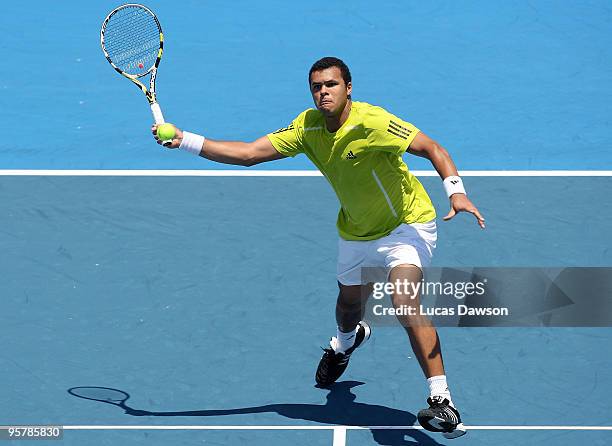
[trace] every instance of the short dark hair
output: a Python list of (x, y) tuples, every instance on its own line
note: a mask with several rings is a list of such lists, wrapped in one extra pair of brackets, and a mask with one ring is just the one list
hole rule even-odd
[(352, 78), (348, 67), (342, 60), (335, 57), (323, 57), (314, 63), (311, 68), (309, 72), (308, 80), (310, 85), (311, 77), (312, 73), (318, 71), (333, 67), (337, 67), (340, 69), (342, 77), (346, 84), (348, 85)]

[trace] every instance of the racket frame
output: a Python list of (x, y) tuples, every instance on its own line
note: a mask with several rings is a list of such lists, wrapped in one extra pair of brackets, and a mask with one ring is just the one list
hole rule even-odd
[[(156, 15), (148, 8), (142, 4), (132, 3), (128, 3), (118, 7), (109, 13), (103, 22), (100, 33), (101, 46), (104, 54), (107, 60), (110, 64), (118, 73), (132, 81), (143, 92), (147, 99), (151, 108), (156, 124), (163, 124), (165, 121), (156, 97), (156, 89), (155, 85), (157, 72), (158, 67), (162, 58), (164, 42), (163, 32), (159, 21)], [(154, 64), (144, 73), (135, 75), (129, 74), (124, 71), (113, 63), (106, 49), (104, 35), (106, 27), (112, 16), (121, 10), (129, 7), (138, 7), (143, 9), (154, 18), (159, 31), (160, 41), (159, 50)], [(149, 89), (138, 79), (150, 74)]]

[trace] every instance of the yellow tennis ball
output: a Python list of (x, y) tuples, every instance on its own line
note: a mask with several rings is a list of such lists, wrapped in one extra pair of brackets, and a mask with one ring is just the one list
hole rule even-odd
[(162, 141), (166, 141), (171, 140), (175, 137), (175, 129), (173, 125), (168, 123), (164, 123), (166, 124), (162, 124), (157, 127), (157, 134), (158, 138)]

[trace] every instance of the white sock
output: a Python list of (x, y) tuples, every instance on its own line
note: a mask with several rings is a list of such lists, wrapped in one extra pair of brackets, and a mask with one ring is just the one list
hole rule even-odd
[(357, 331), (357, 326), (355, 329), (349, 332), (342, 332), (339, 327), (337, 330), (337, 335), (336, 339), (337, 339), (336, 345), (334, 350), (337, 352), (345, 352), (354, 345)]
[(454, 407), (451, 397), (447, 382), (446, 375), (437, 375), (439, 376), (434, 376), (427, 379), (427, 382), (429, 386), (430, 392), (430, 397), (436, 396), (440, 396), (449, 400), (452, 407)]

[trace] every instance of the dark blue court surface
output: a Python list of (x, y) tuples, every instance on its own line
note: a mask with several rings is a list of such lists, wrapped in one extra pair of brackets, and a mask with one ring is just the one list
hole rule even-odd
[[(362, 426), (411, 425), (426, 396), (423, 378), (400, 328), (380, 328), (364, 351), (356, 356), (343, 381), (330, 391), (313, 388), (313, 374), (322, 346), (334, 331), (336, 235), (333, 228), (336, 201), (323, 178), (208, 178), (42, 177), (1, 177), (0, 196), (5, 207), (0, 220), (2, 246), (4, 345), (1, 361), (4, 401), (0, 414), (4, 424), (47, 423), (69, 425), (310, 425), (319, 423)], [(609, 329), (463, 329), (441, 329), (449, 380), (467, 423), (474, 425), (607, 425), (612, 384)], [(576, 225), (591, 206), (578, 198), (589, 193), (593, 202), (603, 202), (612, 180), (605, 178), (473, 178), (465, 179), (489, 222), (484, 232), (467, 215), (441, 225), (437, 265), (610, 265), (611, 253), (605, 244), (608, 214), (592, 214), (587, 231)], [(208, 443), (233, 444), (243, 437), (251, 444), (331, 444), (331, 431), (68, 432), (63, 442), (81, 445), (85, 437), (97, 444), (137, 441), (164, 445), (171, 436), (180, 444)], [(609, 441), (611, 433), (474, 431), (469, 434), (469, 444), (540, 442), (562, 435), (568, 441)], [(422, 444), (445, 443), (420, 431), (383, 430), (374, 432), (348, 431), (347, 444), (400, 444), (404, 434)], [(130, 394), (125, 408), (74, 397), (66, 390), (82, 386), (110, 387)], [(447, 205), (436, 179), (423, 178), (441, 214)], [(575, 206), (540, 209), (562, 195)]]
[[(456, 441), (410, 428), (427, 395), (426, 383), (401, 328), (376, 328), (371, 342), (354, 356), (343, 380), (328, 390), (314, 388), (314, 372), (322, 347), (335, 332), (336, 198), (322, 177), (190, 177), (10, 176), (0, 171), (0, 338), (0, 424), (52, 424), (90, 428), (66, 430), (62, 445), (349, 445), (606, 445), (611, 444), (612, 365), (610, 328), (448, 328), (440, 330), (449, 383), (466, 425), (478, 427)], [(311, 103), (306, 83), (308, 67), (319, 57), (332, 54), (345, 59), (353, 72), (354, 98), (382, 106), (419, 127), (446, 146), (461, 170), (610, 170), (612, 5), (607, 1), (415, 2), (372, 3), (200, 2), (147, 2), (159, 15), (167, 40), (158, 80), (159, 99), (168, 121), (214, 138), (250, 140), (284, 126)], [(150, 137), (151, 116), (140, 92), (108, 66), (99, 47), (99, 26), (116, 1), (80, 2), (69, 0), (52, 5), (42, 1), (5, 4), (0, 20), (0, 114), (4, 131), (0, 144), (0, 169), (227, 169), (200, 158), (160, 149)], [(434, 266), (612, 266), (609, 194), (612, 176), (511, 177), (465, 177), (470, 196), (488, 220), (485, 232), (467, 214), (440, 225)], [(75, 387), (105, 387), (130, 394), (120, 406), (84, 399), (68, 392)], [(422, 177), (441, 218), (449, 205), (438, 178)], [(255, 168), (296, 170), (313, 168), (303, 156)], [(411, 169), (432, 169), (424, 159), (405, 158)], [(551, 426), (551, 430), (511, 430), (523, 426)], [(376, 429), (371, 426), (405, 426), (401, 429)]]

